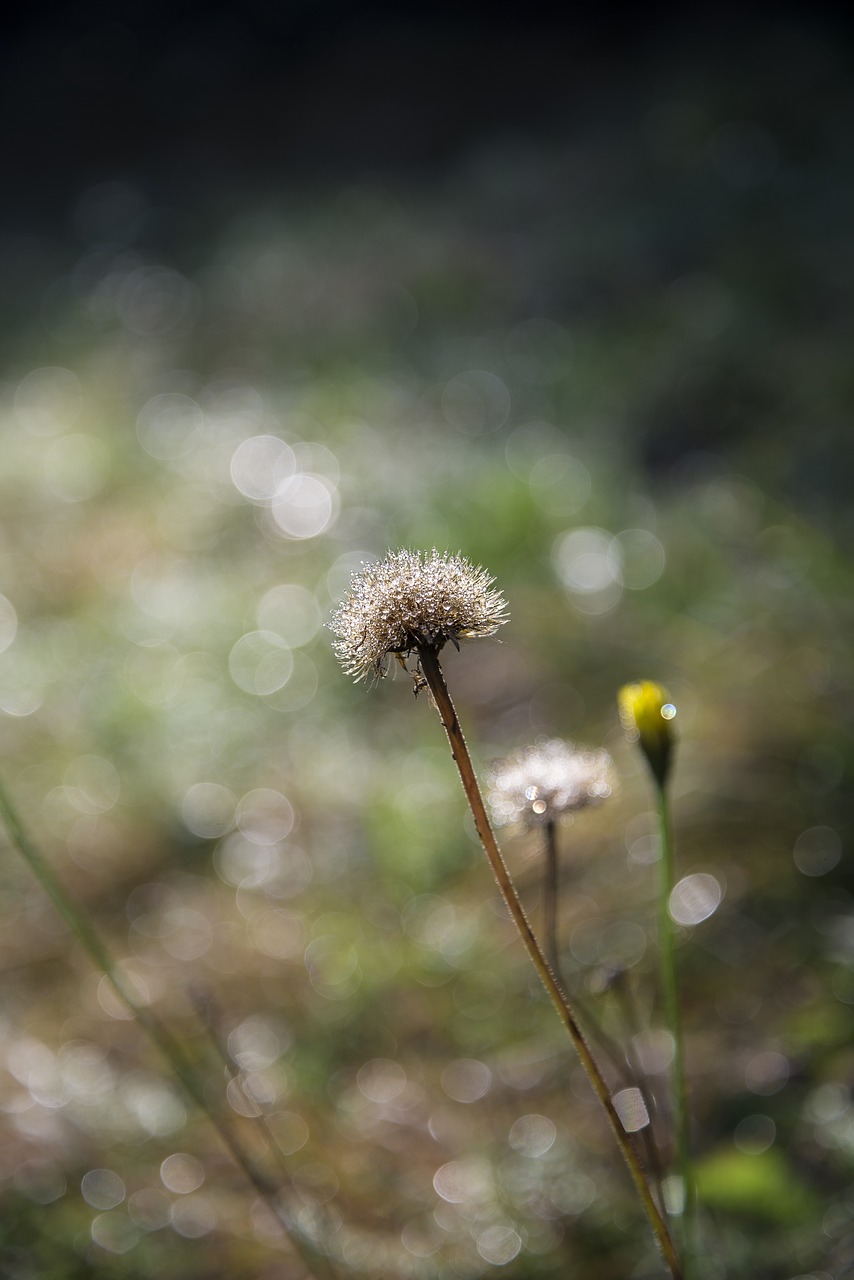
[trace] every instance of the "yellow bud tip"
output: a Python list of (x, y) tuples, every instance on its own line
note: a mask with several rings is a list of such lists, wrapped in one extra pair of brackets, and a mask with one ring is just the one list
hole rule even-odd
[(621, 720), (630, 740), (638, 743), (646, 757), (654, 776), (660, 785), (664, 784), (675, 739), (675, 731), (672, 723), (676, 715), (676, 708), (665, 689), (660, 685), (651, 681), (641, 681), (623, 686), (618, 695), (618, 700)]

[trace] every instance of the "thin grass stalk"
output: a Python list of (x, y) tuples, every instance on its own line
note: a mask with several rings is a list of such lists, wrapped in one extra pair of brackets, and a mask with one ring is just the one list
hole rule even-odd
[[(197, 986), (190, 989), (189, 996), (207, 1038), (215, 1052), (230, 1082), (237, 1086), (246, 1104), (253, 1109), (250, 1119), (254, 1121), (264, 1130), (280, 1172), (283, 1178), (290, 1179), (291, 1171), (267, 1109), (257, 1102), (246, 1087), (245, 1071), (235, 1063), (219, 1030), (219, 1011), (212, 995)], [(328, 1280), (339, 1280), (339, 1273), (332, 1259), (325, 1255), (318, 1255), (314, 1260), (314, 1264), (319, 1266)], [(328, 1226), (328, 1218), (323, 1206), (317, 1206), (315, 1210), (318, 1221), (322, 1221)], [(289, 1223), (289, 1233), (296, 1231), (284, 1206), (280, 1206)]]
[(315, 1265), (326, 1260), (295, 1232), (278, 1197), (279, 1188), (256, 1166), (253, 1159), (229, 1124), (210, 1105), (198, 1080), (192, 1063), (179, 1041), (151, 1012), (138, 1002), (129, 984), (116, 966), (106, 945), (92, 923), (70, 897), (46, 860), (29, 837), (3, 784), (0, 781), (0, 816), (14, 847), (49, 897), (74, 936), (110, 984), (119, 998), (166, 1060), (190, 1101), (206, 1115), (225, 1147), (252, 1187), (271, 1211), (311, 1276), (316, 1278)]
[(431, 692), (443, 724), (480, 839), (504, 900), (534, 967), (571, 1039), (596, 1096), (599, 1100), (626, 1164), (661, 1252), (674, 1280), (685, 1280), (680, 1260), (665, 1220), (653, 1196), (638, 1154), (618, 1115), (608, 1087), (583, 1034), (572, 1008), (529, 923), (491, 827), (469, 753), (435, 648), (420, 644), (417, 649), (421, 673)]
[(677, 976), (673, 922), (669, 908), (669, 900), (674, 887), (674, 851), (670, 807), (665, 782), (656, 782), (657, 806), (661, 840), (661, 870), (659, 896), (660, 976), (666, 1022), (673, 1040), (673, 1055), (670, 1074), (677, 1166), (682, 1186), (683, 1201), (680, 1224), (680, 1236), (687, 1275), (693, 1252), (693, 1221), (695, 1209), (695, 1195), (690, 1154), (689, 1124), (683, 1038)]

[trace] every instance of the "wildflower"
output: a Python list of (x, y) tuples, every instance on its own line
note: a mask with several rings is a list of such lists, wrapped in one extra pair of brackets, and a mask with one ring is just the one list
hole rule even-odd
[(460, 555), (442, 554), (434, 548), (430, 553), (405, 550), (390, 553), (382, 560), (352, 575), (346, 596), (333, 615), (329, 626), (335, 637), (333, 648), (345, 671), (359, 680), (370, 674), (381, 678), (385, 673), (388, 654), (404, 657), (418, 649), (430, 649), (437, 654), (449, 640), (457, 646), (459, 639), (490, 636), (507, 620), (507, 603), (493, 586), (493, 577)]
[[(653, 1194), (644, 1169), (612, 1101), (609, 1087), (592, 1053), (562, 985), (529, 922), (494, 835), (467, 745), (437, 654), (449, 640), (456, 645), (463, 638), (492, 635), (507, 619), (507, 603), (493, 587), (492, 577), (460, 556), (442, 554), (434, 548), (432, 552), (396, 551), (352, 576), (347, 595), (330, 620), (335, 652), (346, 672), (358, 678), (384, 675), (389, 653), (404, 658), (417, 651), (418, 667), (416, 688), (427, 687), (445, 731), (476, 828), (506, 908), (530, 959), (568, 1033), (630, 1171), (652, 1227), (675, 1280), (683, 1274), (665, 1220)], [(588, 803), (601, 797), (594, 782), (571, 793)], [(543, 790), (530, 799), (531, 813), (540, 816), (538, 801), (543, 801), (546, 814), (550, 792)], [(566, 793), (563, 812), (569, 811), (568, 792), (554, 793), (553, 802)], [(553, 848), (554, 828), (546, 824), (545, 831)]]
[(612, 759), (606, 751), (581, 748), (560, 739), (539, 741), (495, 763), (487, 775), (488, 803), (497, 826), (521, 822), (528, 826), (553, 821), (588, 806), (599, 804), (611, 796), (614, 786)]
[(672, 722), (677, 712), (664, 687), (650, 681), (643, 681), (623, 686), (618, 695), (621, 720), (630, 740), (638, 743), (646, 757), (653, 775), (660, 786), (664, 785), (668, 772), (676, 736)]

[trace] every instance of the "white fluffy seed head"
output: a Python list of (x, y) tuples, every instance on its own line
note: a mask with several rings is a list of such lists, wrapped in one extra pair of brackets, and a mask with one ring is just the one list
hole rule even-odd
[(612, 795), (615, 784), (612, 760), (606, 750), (581, 748), (561, 739), (543, 739), (493, 763), (486, 776), (487, 798), (496, 826), (521, 824), (529, 827), (571, 814), (583, 808), (602, 803)]
[(385, 674), (388, 654), (405, 656), (423, 646), (438, 652), (447, 642), (492, 635), (508, 618), (506, 601), (493, 586), (493, 577), (461, 556), (442, 553), (435, 549), (429, 552), (402, 550), (388, 553), (384, 559), (352, 575), (346, 596), (333, 614), (329, 626), (334, 635), (333, 648), (345, 671), (358, 680), (372, 674), (378, 678)]

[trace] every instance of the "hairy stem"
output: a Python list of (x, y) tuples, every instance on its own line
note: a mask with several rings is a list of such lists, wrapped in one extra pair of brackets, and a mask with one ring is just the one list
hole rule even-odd
[(544, 903), (544, 927), (545, 949), (548, 960), (556, 976), (561, 979), (559, 956), (557, 919), (559, 892), (559, 869), (555, 819), (549, 818), (545, 824), (545, 840), (546, 850), (543, 891)]
[(319, 1262), (325, 1264), (326, 1260), (295, 1231), (278, 1196), (278, 1189), (256, 1165), (252, 1157), (230, 1125), (209, 1103), (190, 1059), (179, 1040), (146, 1008), (138, 1002), (132, 987), (115, 963), (105, 943), (86, 915), (69, 896), (49, 864), (29, 837), (2, 783), (0, 783), (0, 816), (12, 843), (95, 966), (107, 979), (120, 999), (164, 1057), (189, 1099), (207, 1116), (223, 1144), (250, 1184), (272, 1212), (312, 1276)]
[(420, 669), (436, 703), (474, 820), (476, 828), (503, 898), (533, 965), (571, 1039), (624, 1158), (665, 1261), (674, 1280), (684, 1280), (681, 1264), (666, 1223), (653, 1196), (638, 1154), (617, 1113), (607, 1084), (583, 1034), (573, 1011), (531, 928), (491, 827), (470, 757), (435, 649), (427, 646), (418, 646)]

